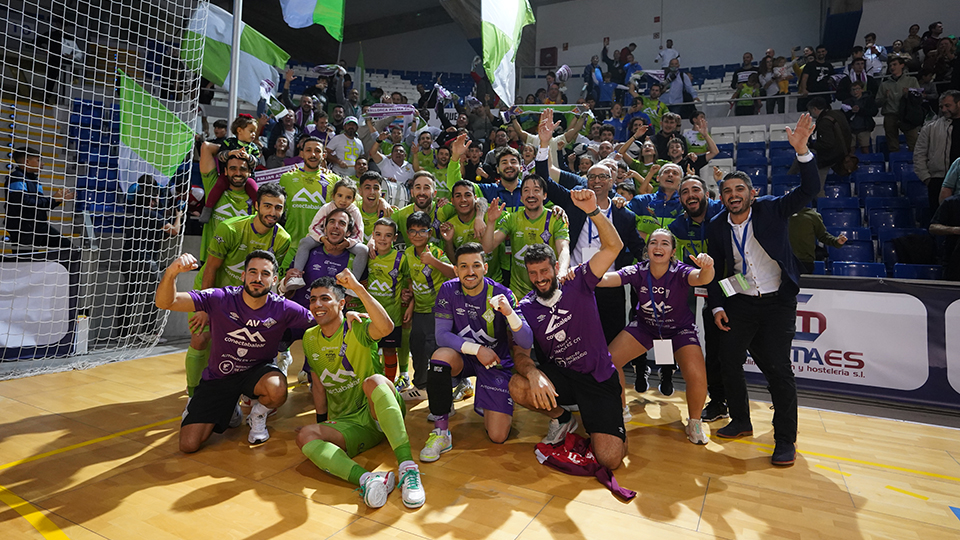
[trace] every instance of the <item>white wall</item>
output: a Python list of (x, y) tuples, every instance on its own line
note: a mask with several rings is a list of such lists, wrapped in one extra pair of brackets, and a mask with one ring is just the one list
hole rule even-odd
[(862, 44), (862, 35), (871, 32), (876, 33), (878, 43), (887, 46), (896, 39), (905, 39), (911, 24), (917, 24), (921, 27), (920, 34), (926, 32), (929, 24), (936, 21), (942, 21), (944, 28), (943, 36), (960, 35), (960, 11), (956, 3), (925, 0), (917, 0), (906, 2), (899, 0), (864, 0), (864, 11), (859, 28), (857, 44)]
[[(363, 48), (366, 69), (382, 69), (420, 71), (468, 73), (476, 53), (468, 43), (464, 34), (455, 22), (445, 25), (364, 41)], [(358, 43), (344, 43), (341, 56), (351, 67), (355, 64), (359, 49)]]

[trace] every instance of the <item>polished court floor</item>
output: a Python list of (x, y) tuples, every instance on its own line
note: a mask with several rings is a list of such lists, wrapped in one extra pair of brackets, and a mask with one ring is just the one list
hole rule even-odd
[[(635, 419), (627, 425), (630, 455), (616, 476), (620, 484), (639, 493), (633, 501), (622, 502), (592, 478), (567, 476), (538, 464), (533, 449), (547, 428), (544, 417), (518, 408), (511, 437), (503, 446), (487, 442), (470, 400), (457, 404), (458, 413), (450, 419), (455, 448), (435, 463), (421, 465), (428, 502), (416, 512), (404, 508), (397, 490), (382, 509), (368, 510), (353, 487), (320, 471), (303, 457), (294, 442), (296, 428), (314, 420), (307, 387), (293, 387), (288, 401), (269, 422), (272, 440), (256, 448), (246, 444), (247, 426), (216, 436), (198, 453), (186, 457), (177, 450), (177, 426), (185, 402), (182, 352), (99, 366), (89, 370), (42, 375), (0, 383), (0, 539), (216, 539), (329, 538), (576, 539), (650, 538), (867, 539), (960, 539), (960, 433), (957, 429), (801, 407), (797, 465), (779, 470), (768, 463), (773, 444), (768, 403), (752, 402), (755, 437), (731, 442), (714, 439), (704, 448), (687, 443), (681, 421), (687, 415), (682, 391), (666, 399), (655, 390), (627, 395)], [(415, 455), (431, 429), (424, 402), (408, 412), (407, 425)], [(391, 450), (385, 442), (357, 458), (364, 467), (383, 470), (397, 467)]]

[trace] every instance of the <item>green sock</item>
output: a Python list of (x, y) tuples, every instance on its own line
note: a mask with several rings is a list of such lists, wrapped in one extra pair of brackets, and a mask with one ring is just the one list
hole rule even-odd
[(199, 384), (203, 370), (207, 367), (208, 363), (210, 349), (200, 350), (189, 347), (185, 357), (185, 365), (187, 384), (188, 395), (192, 398), (195, 387)]
[(398, 462), (412, 461), (412, 454), (401, 408), (395, 397), (395, 391), (392, 385), (379, 384), (370, 395), (380, 426), (396, 455)]
[(302, 453), (322, 470), (337, 477), (359, 486), (360, 477), (367, 471), (353, 460), (340, 448), (334, 444), (317, 438), (303, 446)]
[(410, 346), (409, 341), (412, 328), (402, 328), (402, 335), (401, 346), (398, 351), (398, 373), (405, 373), (409, 372)]

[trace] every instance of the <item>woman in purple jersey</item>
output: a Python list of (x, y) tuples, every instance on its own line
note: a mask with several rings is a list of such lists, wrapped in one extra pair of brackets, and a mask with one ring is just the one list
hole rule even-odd
[(700, 417), (707, 394), (704, 359), (693, 314), (687, 304), (689, 287), (707, 285), (714, 277), (713, 259), (705, 253), (689, 257), (697, 266), (687, 265), (674, 259), (676, 249), (675, 238), (669, 230), (661, 228), (651, 233), (647, 244), (648, 260), (605, 274), (597, 287), (617, 287), (629, 283), (638, 294), (637, 316), (609, 345), (609, 351), (622, 379), (622, 367), (632, 359), (654, 348), (654, 340), (669, 340), (685, 381), (689, 416), (686, 431), (688, 439), (695, 444), (707, 444), (708, 440), (702, 429)]

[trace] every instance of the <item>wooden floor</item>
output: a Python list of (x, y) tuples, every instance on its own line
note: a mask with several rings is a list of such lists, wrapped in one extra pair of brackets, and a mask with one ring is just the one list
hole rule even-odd
[[(645, 394), (627, 393), (635, 420), (627, 426), (631, 456), (616, 474), (619, 484), (639, 492), (633, 502), (621, 502), (592, 478), (566, 476), (538, 464), (532, 448), (547, 429), (544, 417), (518, 409), (511, 438), (502, 446), (487, 442), (470, 400), (459, 404), (451, 423), (455, 448), (435, 463), (422, 465), (427, 504), (416, 512), (404, 508), (396, 491), (383, 509), (368, 510), (353, 487), (318, 470), (300, 454), (294, 442), (294, 429), (314, 419), (307, 388), (297, 386), (278, 415), (270, 419), (271, 441), (253, 449), (246, 443), (247, 426), (216, 436), (200, 452), (187, 457), (177, 451), (178, 420), (185, 403), (182, 353), (99, 366), (86, 371), (51, 374), (0, 383), (0, 539), (164, 539), (379, 538), (532, 539), (565, 538), (603, 539), (650, 538), (960, 539), (960, 487), (960, 432), (954, 429), (809, 409), (800, 409), (799, 457), (794, 468), (775, 469), (768, 463), (772, 448), (771, 413), (766, 403), (753, 403), (754, 438), (695, 446), (686, 441), (680, 419), (687, 416), (682, 391), (667, 399), (653, 389)], [(430, 430), (425, 404), (418, 404), (406, 417), (415, 456)], [(397, 467), (392, 451), (385, 442), (357, 458), (363, 466), (383, 470)]]

